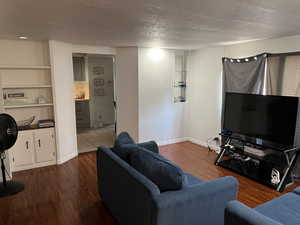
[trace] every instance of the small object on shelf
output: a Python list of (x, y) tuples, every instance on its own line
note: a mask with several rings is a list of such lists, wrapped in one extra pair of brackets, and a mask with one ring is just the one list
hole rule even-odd
[(42, 128), (43, 127), (53, 127), (54, 125), (54, 120), (50, 119), (47, 119), (43, 120), (39, 120), (38, 123), (38, 127)]
[(181, 96), (177, 96), (179, 97), (175, 97), (174, 100), (175, 104), (177, 102), (185, 102), (186, 101), (185, 97)]
[(34, 120), (35, 118), (35, 116), (33, 116), (25, 120), (17, 121), (17, 126), (19, 127), (23, 127), (30, 126)]
[(274, 152), (270, 149), (258, 149), (254, 147), (246, 146), (244, 148), (244, 152), (254, 155), (258, 156), (259, 157), (265, 157), (265, 156), (273, 153)]
[(7, 104), (21, 104), (28, 103), (29, 101), (28, 96), (27, 98), (24, 92), (8, 91), (6, 92), (4, 92), (3, 95), (4, 103)]
[(46, 104), (46, 100), (45, 97), (41, 96), (40, 95), (37, 99), (37, 103), (40, 104)]
[(176, 81), (175, 87), (184, 88), (186, 87), (186, 82), (184, 81), (178, 81), (177, 83)]

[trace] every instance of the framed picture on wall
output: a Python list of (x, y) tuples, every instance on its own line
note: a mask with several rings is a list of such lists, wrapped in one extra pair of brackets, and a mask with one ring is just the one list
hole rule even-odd
[(97, 87), (104, 86), (105, 82), (105, 80), (101, 78), (95, 78), (93, 81), (95, 89)]
[(95, 88), (94, 91), (94, 96), (105, 96), (105, 93), (104, 88)]
[(93, 69), (93, 74), (96, 75), (104, 75), (104, 67), (102, 66), (94, 66)]

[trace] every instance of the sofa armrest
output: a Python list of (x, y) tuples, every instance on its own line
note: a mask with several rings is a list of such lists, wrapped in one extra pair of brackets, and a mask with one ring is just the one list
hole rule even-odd
[(280, 223), (268, 217), (267, 217), (253, 209), (252, 209), (241, 203), (237, 201), (232, 201), (227, 204), (227, 206), (225, 210), (225, 225), (284, 225)]
[(225, 177), (222, 178), (184, 188), (182, 190), (162, 193), (161, 195), (156, 196), (154, 213), (156, 216), (156, 225), (196, 225), (200, 224), (218, 225), (223, 224), (224, 216), (224, 210), (228, 202), (236, 199), (238, 188), (238, 184), (236, 179), (232, 177)]
[(155, 153), (159, 153), (159, 148), (156, 142), (154, 141), (150, 141), (146, 142), (136, 144), (138, 145), (138, 146), (146, 149)]

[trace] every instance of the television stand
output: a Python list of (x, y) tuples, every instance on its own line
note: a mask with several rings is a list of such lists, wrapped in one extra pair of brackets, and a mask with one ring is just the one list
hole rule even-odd
[(286, 147), (282, 146), (277, 148), (272, 146), (272, 148), (260, 145), (250, 143), (240, 138), (221, 134), (225, 141), (223, 145), (221, 145), (221, 150), (215, 160), (215, 165), (225, 168), (263, 184), (275, 189), (280, 192), (282, 192), (288, 184), (293, 182), (291, 174), (299, 155), (300, 148), (292, 147)]

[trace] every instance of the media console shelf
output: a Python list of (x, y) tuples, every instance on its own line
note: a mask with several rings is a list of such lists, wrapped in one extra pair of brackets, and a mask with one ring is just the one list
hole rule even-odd
[[(299, 155), (300, 148), (292, 147), (272, 147), (272, 148), (250, 143), (237, 137), (220, 134), (224, 139), (225, 141), (221, 148), (221, 152), (216, 156), (215, 165), (217, 165), (254, 180), (270, 187), (280, 192), (282, 192), (288, 184), (293, 182), (291, 174)], [(244, 150), (248, 148), (253, 149), (263, 153), (262, 155), (250, 153), (250, 152)]]

